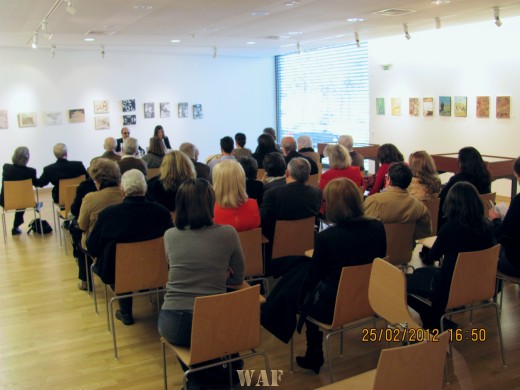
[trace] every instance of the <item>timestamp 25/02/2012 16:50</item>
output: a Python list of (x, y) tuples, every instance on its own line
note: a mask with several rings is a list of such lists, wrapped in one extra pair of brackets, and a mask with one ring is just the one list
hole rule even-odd
[[(439, 341), (440, 330), (436, 329), (431, 330), (419, 328), (411, 328), (406, 330), (395, 328), (382, 328), (378, 329), (374, 328), (363, 328), (361, 340), (363, 342), (420, 342), (425, 340), (435, 342)], [(449, 341), (454, 342), (470, 341), (473, 342), (485, 342), (487, 337), (487, 332), (485, 328), (472, 328), (468, 329), (448, 329)]]

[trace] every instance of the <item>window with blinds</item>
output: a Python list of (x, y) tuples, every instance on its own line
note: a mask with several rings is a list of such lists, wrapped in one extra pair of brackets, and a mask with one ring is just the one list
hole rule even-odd
[(316, 149), (317, 143), (337, 141), (339, 135), (346, 134), (352, 135), (355, 143), (369, 143), (369, 90), (368, 45), (365, 41), (359, 48), (354, 44), (311, 50), (293, 54), (277, 56), (275, 60), (276, 68), (277, 117), (278, 141), (284, 136), (292, 136), (309, 135)]

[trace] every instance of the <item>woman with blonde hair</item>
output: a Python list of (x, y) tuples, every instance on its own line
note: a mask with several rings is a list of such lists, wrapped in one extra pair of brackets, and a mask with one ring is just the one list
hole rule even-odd
[(243, 231), (252, 229), (260, 226), (260, 214), (258, 204), (256, 200), (248, 197), (246, 191), (246, 179), (244, 170), (240, 164), (234, 160), (224, 160), (214, 166), (212, 177), (216, 200), (214, 211), (214, 222), (217, 224), (233, 226), (238, 231)]
[(188, 179), (192, 179), (196, 178), (195, 169), (193, 163), (187, 155), (177, 150), (174, 150), (164, 156), (160, 169), (160, 175), (151, 179), (148, 183), (148, 189), (147, 196), (150, 200), (163, 205), (170, 211), (175, 211), (175, 199), (178, 188), (182, 183)]
[(323, 190), (331, 180), (342, 177), (352, 180), (358, 187), (363, 185), (363, 178), (359, 167), (351, 165), (352, 161), (350, 155), (346, 149), (346, 148), (339, 144), (328, 144), (324, 151), (324, 155), (328, 157), (330, 169), (323, 173), (320, 179), (319, 187)]
[(411, 184), (408, 188), (408, 192), (419, 200), (424, 201), (432, 200), (438, 197), (441, 189), (441, 182), (438, 176), (434, 161), (430, 155), (425, 151), (419, 151), (412, 153), (409, 157), (409, 165), (412, 171), (413, 176)]

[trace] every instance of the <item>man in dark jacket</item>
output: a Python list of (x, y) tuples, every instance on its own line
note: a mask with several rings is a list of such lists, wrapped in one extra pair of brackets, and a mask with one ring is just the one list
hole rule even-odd
[(318, 167), (316, 163), (313, 159), (303, 155), (297, 151), (297, 143), (293, 137), (283, 137), (281, 144), (285, 159), (286, 164), (289, 164), (290, 161), (295, 158), (300, 157), (305, 159), (309, 162), (310, 166), (310, 175), (318, 174)]

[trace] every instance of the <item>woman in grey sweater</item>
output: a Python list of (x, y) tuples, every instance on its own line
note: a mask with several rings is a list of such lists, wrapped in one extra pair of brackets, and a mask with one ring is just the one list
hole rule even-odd
[(240, 285), (244, 278), (244, 259), (238, 235), (234, 228), (230, 226), (213, 224), (213, 215), (215, 196), (211, 185), (205, 179), (188, 179), (179, 187), (176, 197), (176, 210), (175, 227), (166, 231), (164, 237), (166, 253), (169, 264), (169, 275), (166, 294), (159, 318), (159, 333), (173, 345), (190, 347), (192, 317), (195, 297), (226, 293), (226, 285)]

